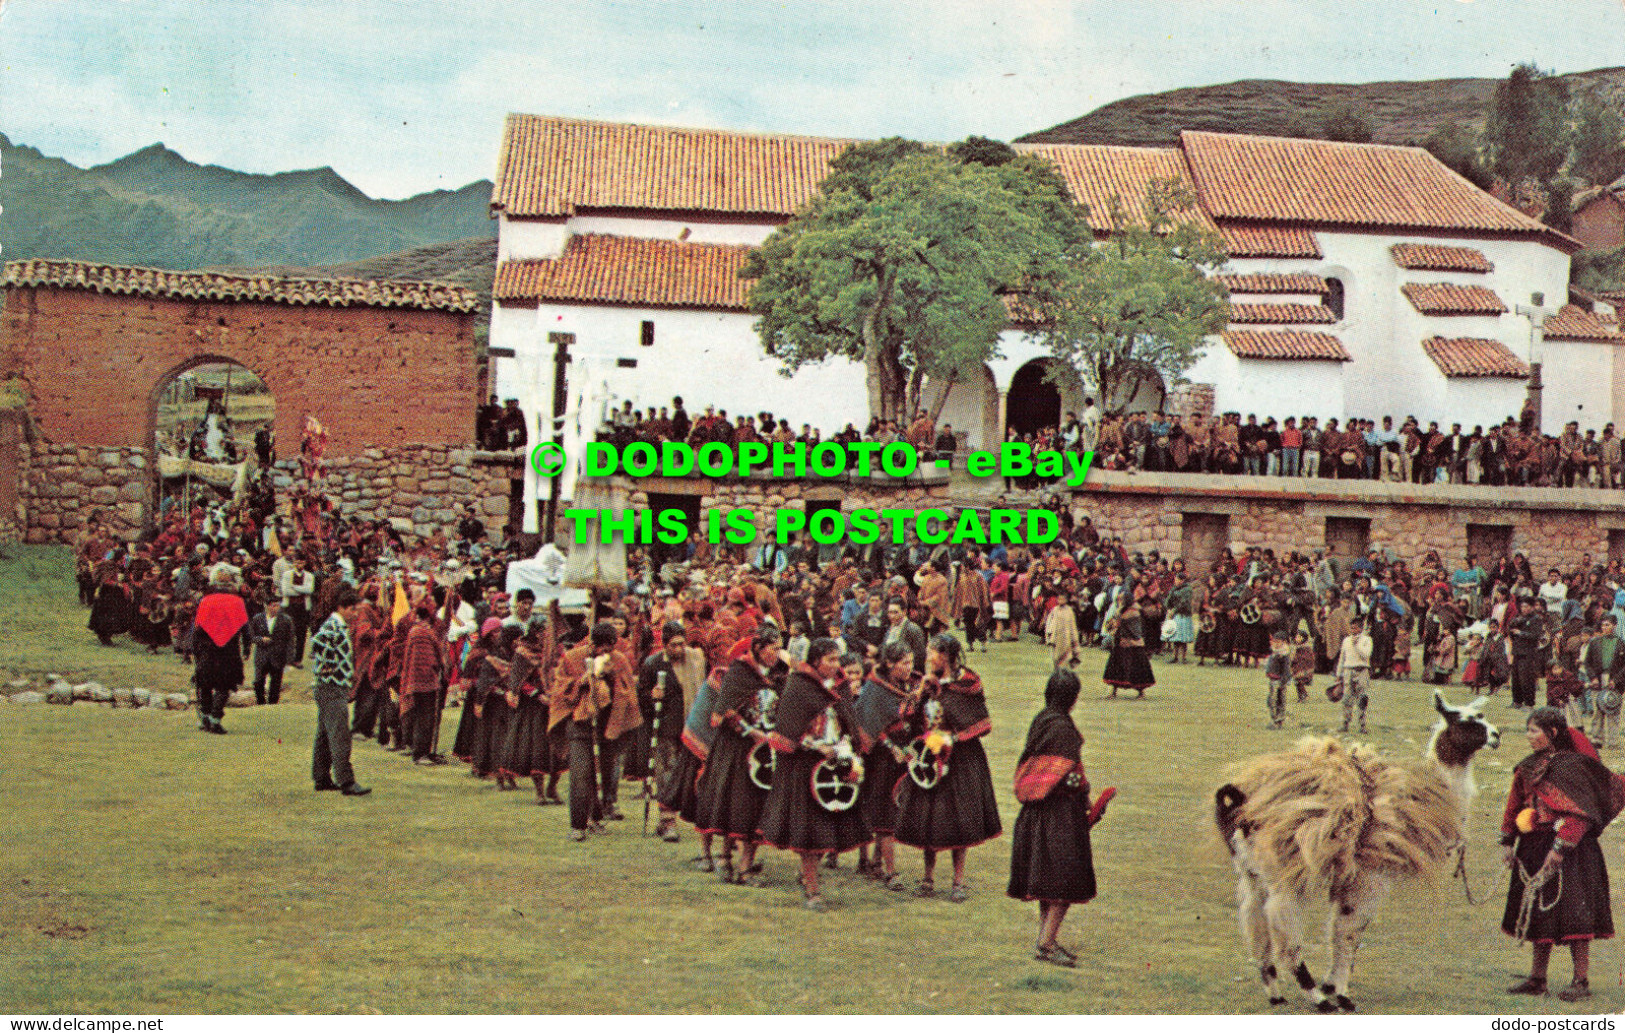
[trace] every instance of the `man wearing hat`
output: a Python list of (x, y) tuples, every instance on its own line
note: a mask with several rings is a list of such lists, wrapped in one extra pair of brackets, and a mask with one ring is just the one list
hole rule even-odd
[[(685, 700), (693, 699), (707, 673), (706, 653), (701, 649), (688, 644), (688, 633), (681, 621), (673, 620), (663, 626), (661, 648), (649, 656), (641, 666), (637, 687), (638, 702), (643, 724), (634, 732), (642, 754), (650, 759), (657, 794), (666, 799), (666, 784), (677, 764), (686, 714)], [(675, 827), (676, 811), (663, 805), (657, 832), (666, 842), (677, 842), (679, 837)]]
[[(641, 724), (633, 669), (616, 647), (618, 634), (614, 624), (604, 619), (593, 626), (589, 639), (563, 654), (554, 673), (549, 722), (550, 729), (566, 722), (569, 750), (571, 839), (581, 842), (588, 831), (606, 833), (602, 818), (613, 815), (603, 801), (612, 795), (608, 784), (614, 776), (616, 753), (623, 735)], [(598, 787), (601, 775), (606, 787), (602, 798)]]

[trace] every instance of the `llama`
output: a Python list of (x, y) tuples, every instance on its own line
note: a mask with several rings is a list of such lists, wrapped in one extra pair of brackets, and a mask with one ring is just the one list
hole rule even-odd
[[(1480, 748), (1499, 746), (1499, 731), (1480, 714), (1484, 697), (1465, 707), (1452, 707), (1437, 690), (1433, 702), (1440, 716), (1422, 763), (1402, 764), (1386, 760), (1367, 744), (1345, 745), (1331, 737), (1305, 737), (1292, 750), (1255, 758), (1240, 767), (1232, 781), (1216, 790), (1216, 821), (1238, 874), (1240, 922), (1272, 1005), (1286, 1002), (1277, 980), (1289, 972), (1311, 1003), (1323, 1012), (1356, 1010), (1347, 992), (1354, 956), (1365, 928), (1397, 880), (1431, 875), (1461, 847), (1469, 802), (1476, 791), (1470, 764)], [(1333, 959), (1326, 981), (1318, 986), (1302, 959), (1301, 917), (1316, 899), (1330, 900)]]

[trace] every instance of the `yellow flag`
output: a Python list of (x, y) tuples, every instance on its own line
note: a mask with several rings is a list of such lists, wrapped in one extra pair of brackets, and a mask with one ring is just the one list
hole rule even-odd
[(410, 605), (403, 585), (396, 583), (395, 588), (394, 600), (391, 615), (391, 626), (397, 625), (410, 611)]

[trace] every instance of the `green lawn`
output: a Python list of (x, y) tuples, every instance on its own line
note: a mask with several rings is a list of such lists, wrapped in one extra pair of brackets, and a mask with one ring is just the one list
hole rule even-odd
[[(1070, 916), (1062, 938), (1083, 956), (1075, 973), (1032, 962), (1036, 909), (1004, 898), (1008, 839), (972, 851), (970, 902), (918, 901), (854, 879), (850, 854), (828, 886), (829, 914), (801, 910), (791, 857), (768, 852), (769, 889), (730, 888), (688, 869), (694, 837), (674, 846), (638, 836), (639, 808), (607, 838), (569, 843), (565, 813), (472, 781), (460, 765), (425, 770), (365, 743), (355, 753), (359, 776), (376, 791), (359, 801), (311, 792), (308, 768), (314, 717), (294, 671), (295, 703), (227, 713), (228, 737), (200, 735), (190, 714), (37, 705), (0, 707), (0, 885), (0, 1012), (1101, 1012), (1244, 1013), (1269, 1011), (1235, 927), (1234, 878), (1211, 824), (1211, 794), (1228, 763), (1331, 727), (1339, 712), (1321, 694), (1291, 712), (1292, 733), (1265, 728), (1261, 672), (1162, 666), (1147, 701), (1108, 701), (1092, 679), (1077, 709), (1091, 781), (1122, 790), (1094, 839), (1102, 895)], [(1358, 959), (1353, 994), (1363, 1011), (1474, 1013), (1581, 1009), (1503, 995), (1528, 958), (1497, 930), (1504, 888), (1493, 831), (1513, 765), (1522, 755), (1521, 725), (1498, 699), (1490, 709), (1508, 743), (1481, 761), (1470, 856), (1473, 887), (1490, 902), (1472, 908), (1452, 880), (1401, 889), (1373, 925)], [(0, 565), (0, 678), (56, 672), (120, 687), (182, 688), (187, 668), (127, 644), (104, 650), (85, 629), (65, 549), (17, 548)], [(989, 689), (995, 729), (987, 741), (1007, 831), (1017, 815), (1008, 782), (1047, 669), (1047, 652), (1027, 642), (973, 658)], [(1417, 683), (1378, 684), (1373, 740), (1392, 753), (1418, 752), (1430, 725), (1427, 690)], [(1593, 979), (1601, 1011), (1625, 1005), (1621, 952), (1610, 942), (1595, 951)], [(900, 850), (905, 874), (918, 875), (918, 854)], [(1568, 981), (1567, 956), (1554, 960), (1554, 984)], [(1322, 973), (1328, 952), (1317, 943), (1309, 964)], [(1102, 656), (1090, 653), (1085, 679), (1098, 678)], [(1617, 829), (1605, 836), (1608, 856), (1619, 857)]]

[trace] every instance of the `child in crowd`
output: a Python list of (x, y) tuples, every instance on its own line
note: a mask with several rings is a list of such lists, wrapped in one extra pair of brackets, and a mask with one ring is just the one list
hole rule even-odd
[(1292, 675), (1289, 644), (1280, 635), (1272, 635), (1270, 641), (1271, 653), (1265, 665), (1265, 671), (1268, 684), (1267, 705), (1272, 728), (1283, 728), (1285, 721), (1286, 686)]
[(1301, 629), (1295, 634), (1290, 665), (1292, 675), (1296, 688), (1298, 702), (1302, 703), (1308, 701), (1308, 689), (1312, 683), (1315, 672), (1317, 659), (1314, 647), (1307, 632)]

